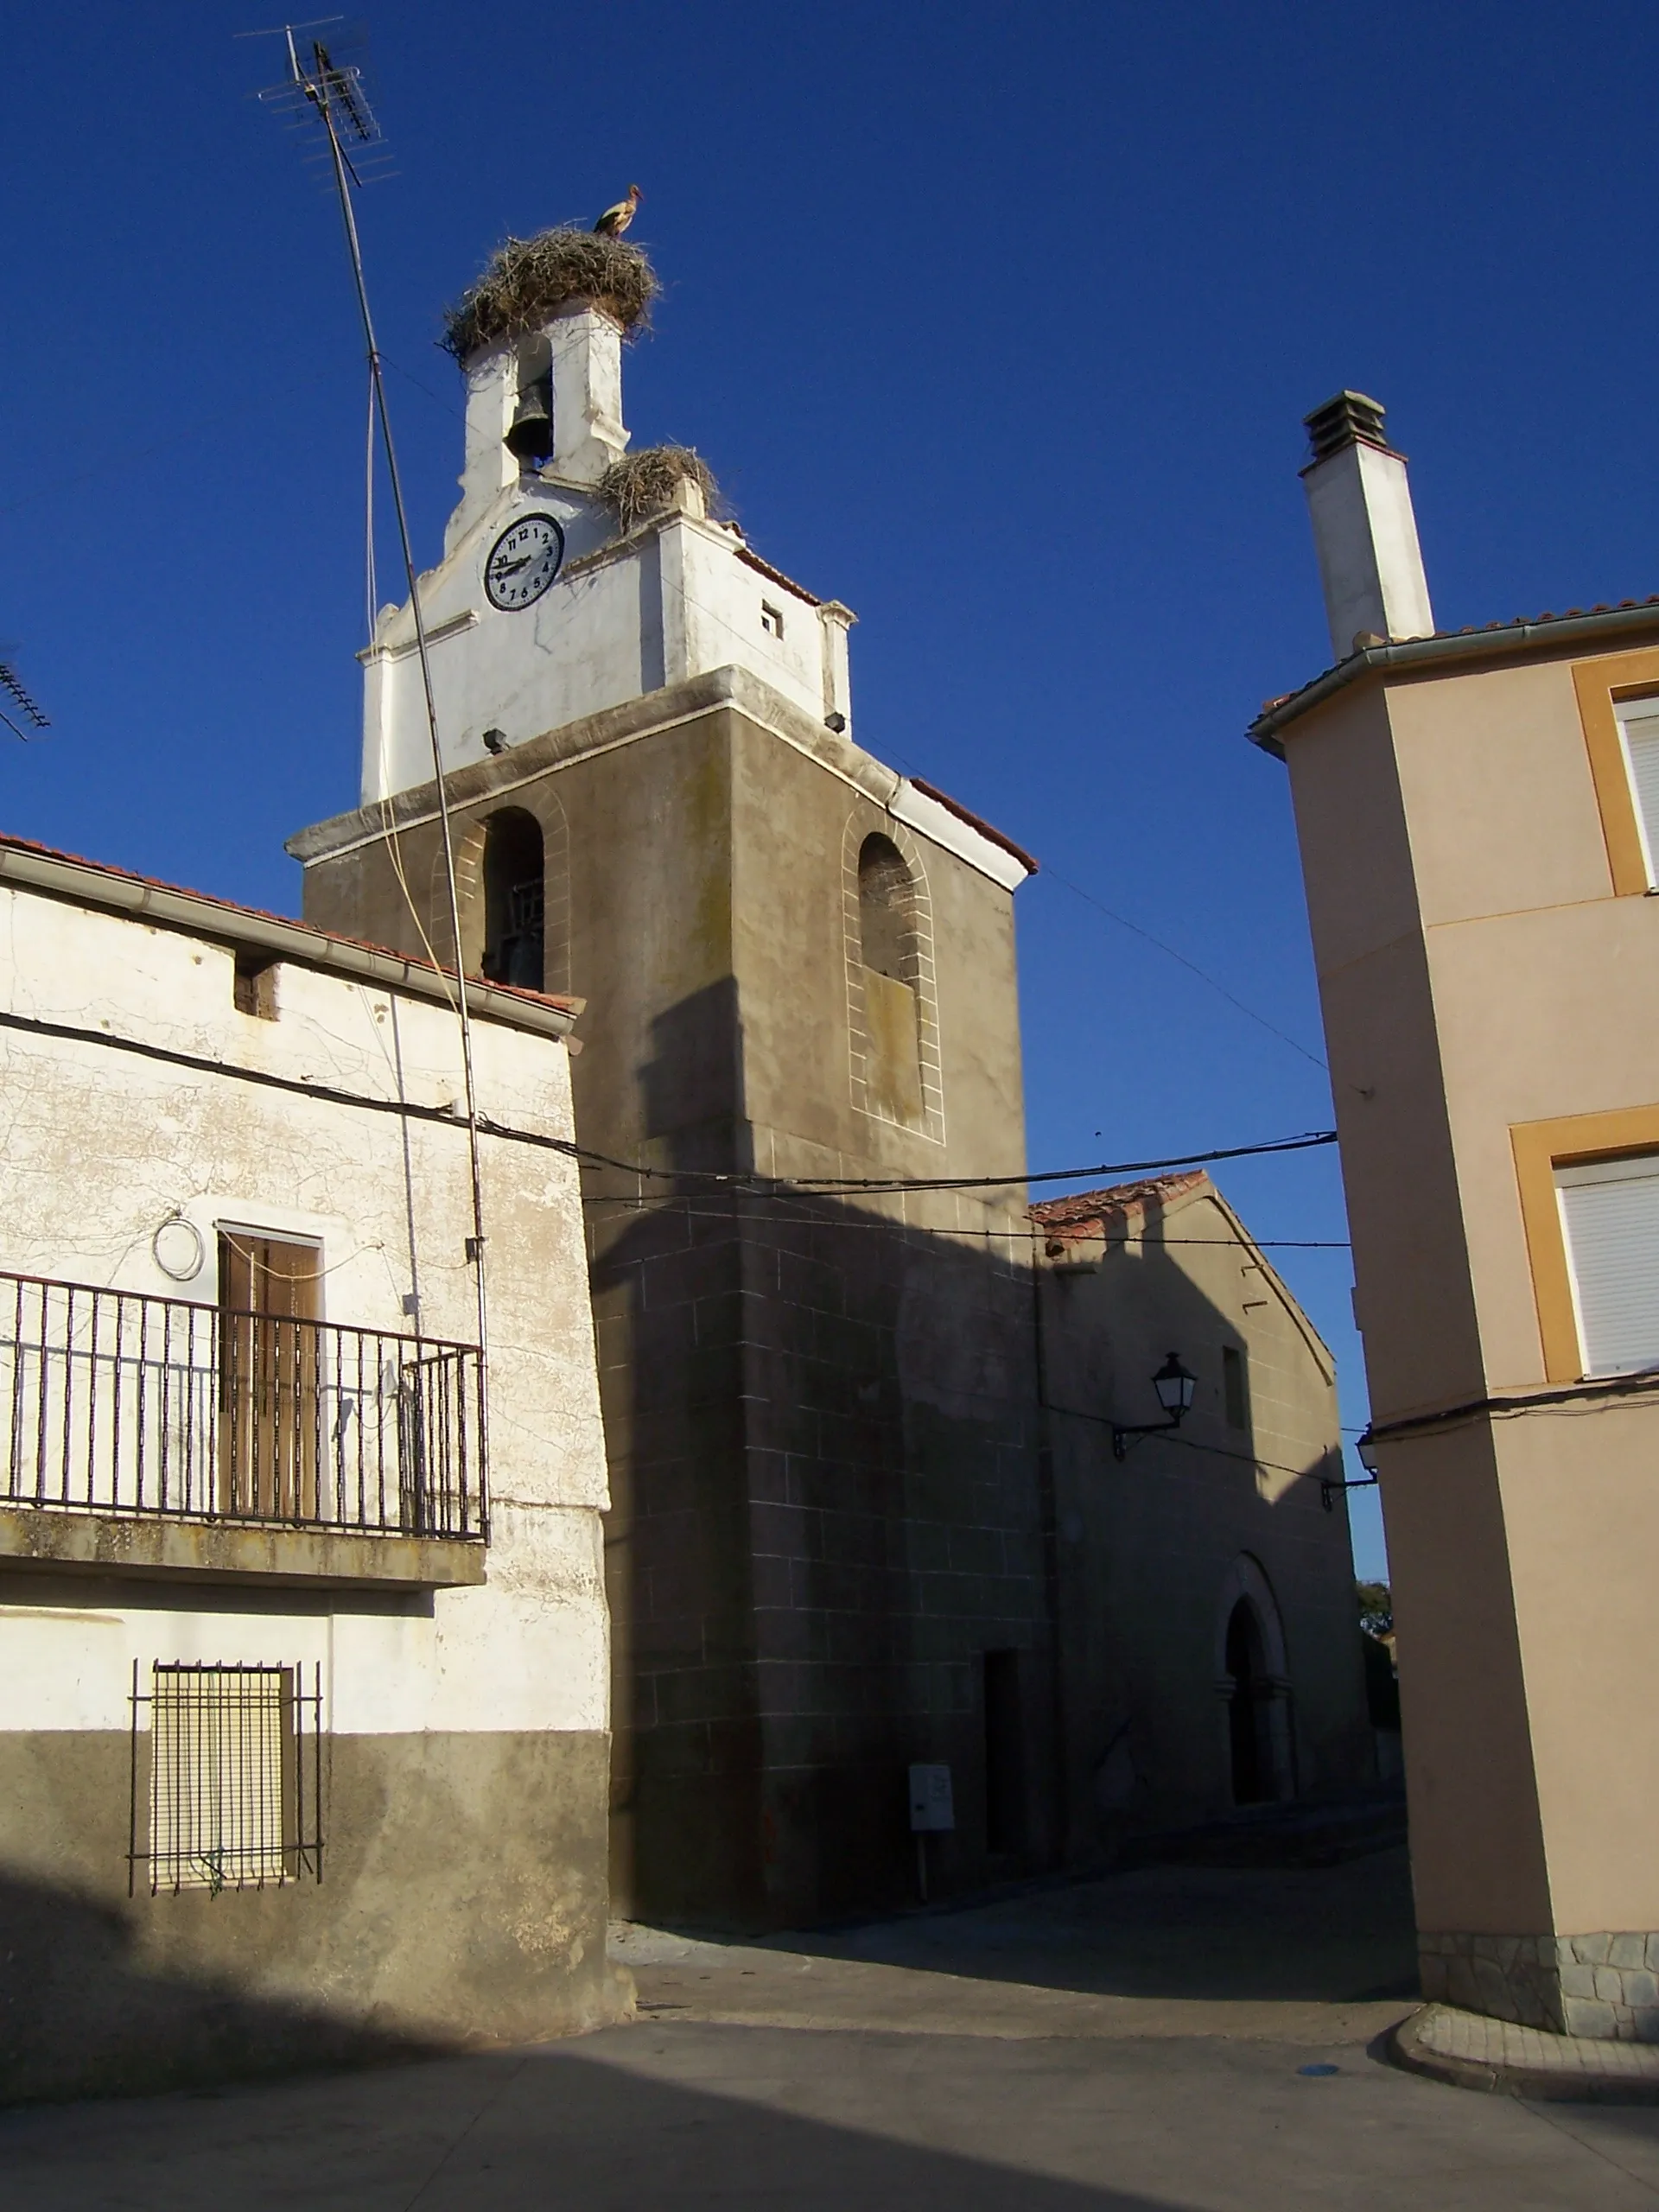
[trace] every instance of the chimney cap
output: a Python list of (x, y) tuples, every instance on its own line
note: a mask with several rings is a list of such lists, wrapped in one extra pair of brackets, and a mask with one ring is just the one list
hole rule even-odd
[(1302, 418), (1309, 435), (1314, 465), (1353, 444), (1363, 443), (1392, 452), (1384, 430), (1386, 410), (1381, 403), (1356, 391), (1344, 390)]

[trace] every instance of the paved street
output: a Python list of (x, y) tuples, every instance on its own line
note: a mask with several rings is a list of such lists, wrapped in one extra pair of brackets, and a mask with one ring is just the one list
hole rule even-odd
[(1382, 2065), (1367, 2048), (1409, 2003), (1385, 1988), (1409, 1969), (1403, 1857), (1393, 1853), (1301, 1872), (1164, 1868), (835, 1936), (728, 1947), (629, 1929), (619, 1935), (641, 1986), (639, 2021), (580, 2042), (217, 2093), (13, 2113), (0, 2118), (0, 2202), (41, 2212), (254, 2212), (300, 2206), (364, 2212), (599, 2212), (709, 2206), (1020, 2212), (1257, 2212), (1257, 2208), (1456, 2208), (1458, 2212), (1630, 2212), (1659, 2203), (1659, 2112), (1531, 2107), (1442, 2088)]

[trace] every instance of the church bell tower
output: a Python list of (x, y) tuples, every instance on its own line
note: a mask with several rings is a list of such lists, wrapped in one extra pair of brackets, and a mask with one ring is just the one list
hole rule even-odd
[[(508, 245), (450, 321), (467, 394), (465, 463), (440, 563), (418, 581), (455, 842), (461, 944), (451, 944), (412, 609), (384, 609), (365, 653), (361, 805), (297, 835), (307, 917), (327, 927), (587, 1003), (573, 1078), (587, 1188), (594, 1325), (611, 1481), (605, 1561), (613, 1635), (613, 1894), (620, 1910), (778, 1925), (906, 1899), (916, 1866), (904, 1807), (911, 1761), (952, 1766), (958, 1828), (934, 1840), (943, 1891), (1048, 1864), (1053, 1847), (1051, 1630), (1044, 1577), (1025, 1192), (947, 1190), (950, 1178), (1024, 1160), (1012, 895), (1035, 863), (942, 794), (887, 767), (853, 741), (846, 607), (791, 581), (721, 511), (710, 471), (690, 448), (630, 448), (620, 365), (655, 286), (642, 253), (569, 230)], [(988, 1653), (1018, 1711), (1025, 1779), (989, 1854), (980, 1682)], [(511, 1500), (512, 1437), (496, 1440), (495, 1495)]]

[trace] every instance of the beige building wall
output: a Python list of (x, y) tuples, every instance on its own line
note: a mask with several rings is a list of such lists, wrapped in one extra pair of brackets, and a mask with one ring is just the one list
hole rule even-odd
[[(1074, 1855), (1096, 1857), (1135, 1831), (1199, 1824), (1249, 1804), (1338, 1794), (1377, 1778), (1364, 1694), (1348, 1521), (1343, 1481), (1334, 1366), (1327, 1348), (1206, 1175), (1194, 1173), (1038, 1205), (1045, 1382), (1058, 1520), (1069, 1834)], [(1114, 1457), (1111, 1425), (1154, 1424), (1162, 1418), (1150, 1378), (1173, 1350), (1197, 1379), (1192, 1409), (1177, 1430), (1128, 1440), (1122, 1459)], [(1239, 1605), (1248, 1607), (1268, 1664), (1265, 1680), (1246, 1683), (1229, 1669), (1228, 1630)]]
[(1554, 1165), (1659, 1145), (1659, 909), (1630, 861), (1635, 825), (1611, 714), (1618, 692), (1659, 689), (1659, 620), (1637, 609), (1361, 654), (1323, 698), (1289, 703), (1267, 734), (1290, 767), (1332, 1070), (1391, 1556), (1425, 1988), (1491, 2012), (1589, 2034), (1659, 2037), (1653, 1968), (1659, 1961), (1659, 1719), (1643, 1656), (1659, 1525), (1651, 1395), (1583, 1382), (1553, 1184)]

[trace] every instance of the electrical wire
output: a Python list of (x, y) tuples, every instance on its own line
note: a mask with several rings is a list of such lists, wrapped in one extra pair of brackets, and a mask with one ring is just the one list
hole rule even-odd
[[(883, 1216), (810, 1213), (786, 1214), (777, 1210), (794, 1195), (788, 1188), (743, 1194), (766, 1198), (774, 1203), (766, 1217), (768, 1226), (874, 1231), (887, 1235), (910, 1226), (929, 1237), (949, 1236), (988, 1242), (1027, 1243), (1042, 1231), (1043, 1224), (1033, 1220), (1007, 1227), (966, 1227), (952, 1224), (907, 1224)], [(1219, 1237), (1124, 1236), (1098, 1239), (1107, 1251), (1168, 1246), (1224, 1249), (1351, 1250), (1350, 1241), (1226, 1236)], [(654, 1214), (673, 1210), (693, 1220), (727, 1221), (733, 1217), (729, 1207), (707, 1207), (701, 1211), (696, 1195), (626, 1198), (592, 1193), (584, 1195), (585, 1205), (610, 1208), (614, 1214)]]
[(1147, 943), (1192, 973), (1238, 1011), (1329, 1076), (1328, 1063), (1247, 1004), (1192, 960), (1141, 925), (1108, 906), (1092, 894), (1059, 874), (1047, 862), (1043, 872), (1053, 881), (1090, 906), (1103, 916)]
[[(1139, 924), (1105, 904), (1046, 862), (1043, 872), (1059, 886), (1108, 918), (1185, 968), (1234, 1008), (1328, 1076), (1327, 1062), (1248, 1004), (1197, 963)], [(683, 607), (747, 646), (753, 641), (720, 613), (692, 595), (684, 586), (664, 575), (663, 587), (678, 599)], [(431, 401), (452, 415), (458, 413), (399, 363), (387, 364)]]
[[(1328, 1076), (1328, 1063), (1242, 1000), (1201, 966), (1147, 929), (1113, 909), (1045, 862), (1041, 872), (1106, 918), (1136, 936), (1189, 971), (1236, 1009)], [(664, 575), (664, 587), (679, 598), (683, 606), (747, 645), (752, 641), (729, 620), (691, 595), (683, 586)], [(908, 773), (913, 773), (913, 765), (895, 755)]]
[(741, 1191), (781, 1190), (808, 1196), (869, 1196), (913, 1192), (966, 1192), (1004, 1188), (1102, 1177), (1138, 1177), (1234, 1159), (1278, 1155), (1336, 1144), (1337, 1131), (1309, 1132), (1285, 1139), (1187, 1153), (1162, 1158), (1023, 1173), (926, 1178), (856, 1179), (762, 1177), (751, 1171), (702, 1171), (659, 1168), (584, 1151), (578, 1154), (588, 1164), (607, 1166), (634, 1176), (657, 1180), (700, 1183), (713, 1188)]
[[(1242, 1464), (1305, 1479), (1329, 1482), (1334, 1489), (1340, 1479), (1313, 1470), (1265, 1459), (1255, 1454), (1224, 1446), (1203, 1444), (1172, 1427), (1166, 1431), (1160, 1428), (1153, 1432), (1158, 1441), (1205, 1455), (1220, 1457)], [(1039, 1410), (1112, 1429), (1122, 1428), (1125, 1425), (1113, 1421), (1109, 1416), (1060, 1405), (1046, 1399), (1039, 1402)], [(1367, 1484), (1341, 1484), (1344, 1487), (1370, 1486)]]
[(1614, 1399), (1648, 1397), (1659, 1389), (1659, 1373), (1648, 1370), (1621, 1375), (1587, 1377), (1570, 1385), (1488, 1396), (1428, 1413), (1372, 1425), (1371, 1436), (1377, 1441), (1403, 1441), (1421, 1439), (1484, 1416), (1506, 1420), (1539, 1411), (1570, 1414), (1592, 1410), (1597, 1403)]
[[(868, 1189), (743, 1173), (661, 1169), (604, 1154), (570, 1140), (499, 1122), (480, 1114), (469, 1122), (448, 1107), (421, 1105), (405, 1098), (381, 1098), (105, 1031), (0, 1009), (0, 1028), (51, 1040), (93, 1045), (204, 1074), (286, 1091), (352, 1108), (442, 1125), (560, 1154), (590, 1169), (604, 1167), (634, 1177), (701, 1185), (706, 1192), (760, 1198), (852, 1198), (917, 1191), (1007, 1187), (1027, 1179), (1012, 1178), (896, 1179)], [(1086, 1168), (1054, 1171), (1035, 1180), (1115, 1174), (1241, 1157), (1274, 1156), (1335, 1141), (1334, 1133), (1317, 1133), (1307, 1136), (1182, 1155), (1161, 1162), (1106, 1163)], [(677, 1192), (649, 1201), (631, 1201), (610, 1193), (588, 1193), (588, 1202), (623, 1207), (638, 1202), (661, 1208), (683, 1201), (687, 1193)]]

